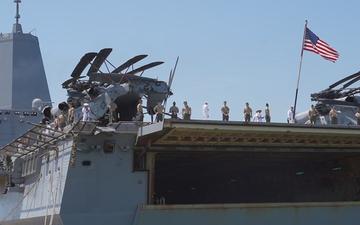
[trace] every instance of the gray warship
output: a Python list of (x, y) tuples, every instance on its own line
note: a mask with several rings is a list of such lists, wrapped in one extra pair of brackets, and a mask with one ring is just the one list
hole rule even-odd
[[(43, 90), (31, 96), (17, 96), (17, 88), (4, 92), (6, 101), (1, 98), (2, 108), (1, 121), (11, 121), (15, 124), (2, 122), (0, 133), (7, 129), (13, 132), (2, 139), (4, 143), (0, 151), (0, 225), (26, 224), (67, 225), (136, 225), (249, 224), (294, 224), (298, 225), (321, 224), (358, 224), (360, 205), (360, 130), (355, 126), (340, 125), (335, 126), (269, 123), (251, 123), (196, 120), (166, 119), (157, 123), (143, 122), (138, 118), (136, 107), (140, 97), (146, 101), (144, 107), (149, 115), (154, 115), (153, 107), (159, 102), (164, 104), (171, 95), (171, 86), (177, 63), (171, 71), (168, 82), (142, 76), (144, 72), (163, 63), (158, 61), (134, 68), (146, 55), (135, 56), (119, 66), (110, 70), (108, 57), (113, 49), (106, 48), (99, 51), (86, 53), (75, 67), (68, 80), (61, 85), (68, 91), (68, 101), (75, 106), (74, 121), (60, 129), (50, 122), (39, 124), (42, 109), (51, 106), (37, 40), (33, 35), (23, 33), (17, 20), (12, 34), (4, 34), (0, 40), (1, 78), (26, 90), (28, 86), (22, 83), (24, 71), (16, 73), (18, 66), (26, 65), (17, 60), (30, 52), (29, 48), (35, 48), (31, 53), (38, 57), (36, 63), (37, 70), (32, 81), (42, 86)], [(82, 106), (85, 102), (92, 110), (92, 121), (82, 121)], [(108, 109), (115, 104), (118, 118), (113, 120)], [(65, 112), (64, 104), (59, 104), (59, 110), (53, 110), (53, 116)], [(7, 90), (1, 79), (1, 92)], [(28, 48), (17, 48), (20, 42)], [(14, 62), (2, 63), (10, 57)], [(30, 56), (25, 61), (35, 58)], [(22, 129), (15, 130), (11, 126)]]

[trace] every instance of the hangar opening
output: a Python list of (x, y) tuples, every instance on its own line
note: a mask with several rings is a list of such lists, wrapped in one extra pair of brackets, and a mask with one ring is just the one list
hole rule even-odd
[(263, 152), (162, 152), (156, 154), (155, 159), (153, 183), (153, 192), (154, 202), (161, 200), (167, 204), (200, 204), (223, 203), (261, 203), (270, 202), (274, 203), (287, 202), (321, 202), (356, 201), (360, 199), (360, 153), (345, 153), (329, 152), (325, 153), (313, 152), (302, 152), (298, 153), (280, 152), (267, 153)]

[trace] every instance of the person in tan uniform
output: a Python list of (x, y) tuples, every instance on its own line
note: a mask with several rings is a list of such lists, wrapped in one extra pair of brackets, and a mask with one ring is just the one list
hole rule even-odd
[(188, 105), (187, 101), (184, 101), (184, 108), (182, 108), (182, 115), (184, 120), (190, 120), (191, 118), (191, 112), (192, 114), (191, 109), (192, 108)]
[(230, 109), (227, 105), (227, 103), (228, 102), (224, 101), (224, 104), (222, 108), (221, 107), (222, 116), (222, 120), (225, 121), (229, 121), (229, 115)]
[(136, 110), (137, 108), (136, 120), (139, 121), (143, 121), (144, 117), (142, 103), (142, 99), (139, 99), (137, 106)]
[(63, 115), (65, 114), (60, 114), (57, 118), (57, 122), (58, 130), (59, 128), (62, 132), (63, 130), (66, 125), (66, 121), (67, 121), (65, 116)]
[(115, 122), (117, 122), (119, 119), (117, 108), (117, 104), (115, 102), (111, 102), (108, 107), (109, 111), (109, 121), (110, 123)]
[(246, 102), (244, 110), (244, 119), (246, 123), (250, 122), (252, 115), (252, 111), (251, 107), (250, 107), (248, 102)]
[(318, 114), (317, 110), (315, 109), (314, 105), (311, 105), (311, 107), (309, 111), (308, 110), (308, 115), (310, 122), (310, 124), (315, 125)]
[(74, 122), (75, 110), (74, 105), (71, 101), (69, 104), (68, 116), (67, 120), (67, 124), (72, 124)]
[(334, 106), (333, 106), (330, 111), (329, 114), (329, 116), (331, 124), (337, 124), (338, 120), (337, 116), (337, 112)]
[(357, 120), (357, 125), (360, 125), (360, 106), (357, 110), (357, 113), (356, 111), (355, 116)]
[(171, 118), (173, 119), (177, 119), (178, 117), (179, 110), (177, 106), (176, 107), (176, 103), (174, 100), (173, 105), (174, 106), (170, 107), (169, 112), (171, 114)]
[(163, 121), (163, 117), (164, 109), (163, 104), (162, 106), (161, 102), (157, 102), (159, 103), (154, 107), (153, 111), (154, 110), (156, 117), (156, 122), (158, 122)]

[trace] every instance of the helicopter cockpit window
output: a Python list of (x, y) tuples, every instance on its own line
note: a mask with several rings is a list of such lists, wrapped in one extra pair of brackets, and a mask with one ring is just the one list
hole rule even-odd
[(345, 101), (348, 102), (355, 102), (356, 100), (353, 96), (349, 96), (347, 97), (346, 97)]

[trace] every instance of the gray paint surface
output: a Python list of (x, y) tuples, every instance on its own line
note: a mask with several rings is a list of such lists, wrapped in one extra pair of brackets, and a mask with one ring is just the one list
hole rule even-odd
[(13, 72), (12, 95), (12, 109), (31, 109), (31, 103), (34, 98), (39, 98), (46, 102), (50, 102), (50, 96), (42, 60), (41, 55), (40, 49), (37, 37), (30, 34), (14, 34), (13, 37)]
[(32, 113), (32, 102), (34, 98), (39, 98), (46, 102), (51, 102), (45, 73), (39, 45), (38, 38), (28, 33), (17, 32), (17, 33), (0, 34), (0, 146), (3, 146), (22, 134), (32, 126), (21, 122), (23, 120), (38, 123), (42, 118), (38, 111), (36, 116), (27, 116), (27, 113)]
[(13, 43), (12, 34), (7, 34), (5, 35), (1, 35), (0, 38), (0, 89), (1, 93), (0, 98), (0, 109), (11, 109), (12, 105), (12, 88), (13, 76), (12, 78), (13, 70)]
[[(96, 136), (82, 137), (86, 142), (77, 145), (80, 150), (77, 154), (76, 159), (76, 164), (74, 167), (70, 166), (68, 170), (60, 214), (64, 224), (85, 224), (90, 225), (105, 224), (109, 225), (132, 224), (138, 204), (145, 204), (147, 199), (147, 172), (139, 172), (133, 171), (133, 147), (136, 135), (132, 134), (105, 134)], [(104, 153), (102, 149), (102, 145), (106, 141), (113, 141), (116, 147), (113, 153)], [(91, 161), (91, 166), (85, 166), (82, 165), (82, 161)]]

